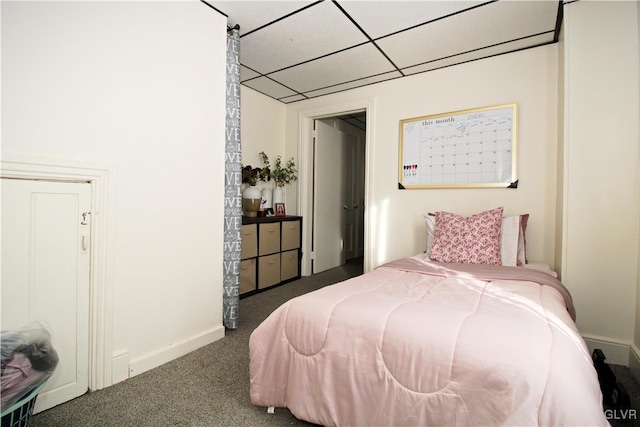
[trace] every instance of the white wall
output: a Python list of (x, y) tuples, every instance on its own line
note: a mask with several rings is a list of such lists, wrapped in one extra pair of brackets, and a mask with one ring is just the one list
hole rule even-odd
[(257, 153), (264, 151), (272, 162), (279, 155), (284, 156), (285, 138), (285, 117), (286, 105), (271, 98), (267, 97), (248, 87), (241, 86), (241, 127), (242, 149), (242, 161), (244, 165), (250, 164), (255, 167), (261, 164)]
[[(226, 19), (197, 0), (189, 2), (2, 2), (2, 159), (107, 170), (109, 186), (108, 211), (113, 214), (108, 235), (108, 262), (105, 273), (108, 300), (98, 303), (107, 310), (106, 353), (118, 356), (118, 372), (112, 372), (115, 381), (126, 378), (129, 365), (133, 375), (225, 335), (222, 323), (222, 202), (223, 198)], [(110, 385), (110, 359), (106, 362), (104, 384)]]
[(586, 338), (619, 343), (627, 347), (633, 342), (634, 331), (638, 328), (636, 310), (638, 279), (638, 236), (640, 216), (638, 183), (639, 127), (639, 102), (638, 15), (636, 2), (599, 2), (583, 1), (566, 4), (564, 18), (565, 51), (564, 66), (564, 131), (564, 208), (563, 229), (562, 272), (563, 281), (573, 294), (577, 312), (577, 325)]
[[(360, 101), (372, 103), (374, 112), (369, 121), (369, 145), (370, 157), (367, 167), (370, 173), (368, 210), (376, 213), (368, 228), (371, 263), (372, 267), (393, 259), (416, 254), (425, 250), (426, 229), (422, 215), (430, 211), (446, 210), (468, 215), (503, 205), (507, 214), (530, 213), (528, 240), (529, 255), (531, 259), (553, 264), (555, 237), (555, 197), (557, 129), (557, 45), (550, 45), (466, 64), (287, 105), (287, 151), (297, 153), (300, 116), (331, 107)], [(516, 102), (519, 106), (519, 189), (458, 189), (398, 190), (398, 126), (401, 119), (465, 109), (502, 104)], [(288, 198), (287, 203), (295, 202)]]

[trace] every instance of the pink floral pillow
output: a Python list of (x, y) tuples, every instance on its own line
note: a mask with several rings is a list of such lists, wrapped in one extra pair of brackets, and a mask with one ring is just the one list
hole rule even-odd
[(430, 258), (435, 261), (455, 263), (488, 264), (501, 265), (501, 228), (503, 208), (498, 208), (483, 212), (469, 217), (465, 217), (447, 212), (435, 212), (436, 222), (433, 245)]

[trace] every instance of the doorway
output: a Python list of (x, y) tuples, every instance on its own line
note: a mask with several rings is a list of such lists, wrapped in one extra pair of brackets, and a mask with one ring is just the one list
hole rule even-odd
[(366, 110), (342, 115), (315, 120), (313, 136), (313, 198), (312, 237), (312, 274), (317, 273), (349, 263), (351, 268), (358, 267), (362, 271), (364, 248), (364, 211), (365, 166)]
[(313, 175), (314, 156), (313, 137), (315, 120), (342, 116), (354, 113), (364, 113), (365, 118), (364, 153), (364, 202), (362, 206), (363, 212), (363, 244), (362, 267), (363, 272), (371, 271), (373, 252), (370, 235), (373, 229), (371, 219), (374, 210), (369, 202), (373, 198), (371, 185), (372, 177), (369, 166), (373, 155), (373, 146), (372, 117), (375, 117), (375, 99), (363, 99), (354, 101), (302, 110), (298, 114), (298, 140), (299, 170), (297, 202), (297, 211), (306, 219), (303, 223), (302, 238), (303, 256), (301, 262), (301, 274), (307, 276), (312, 274), (312, 244), (313, 236), (314, 182)]

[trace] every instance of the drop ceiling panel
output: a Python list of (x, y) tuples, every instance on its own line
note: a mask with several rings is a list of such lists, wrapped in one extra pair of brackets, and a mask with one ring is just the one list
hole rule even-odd
[(252, 79), (260, 76), (260, 74), (246, 67), (242, 66), (240, 68), (240, 74), (241, 82), (243, 82), (246, 80)]
[(367, 1), (341, 1), (340, 4), (349, 14), (364, 30), (373, 39), (383, 36), (436, 19), (485, 3), (481, 1), (377, 1), (373, 4)]
[(398, 67), (402, 68), (485, 47), (537, 33), (555, 30), (551, 24), (547, 10), (554, 8), (531, 7), (533, 2), (497, 2), (443, 20), (377, 40), (378, 45), (385, 51)]
[(468, 53), (430, 62), (416, 66), (402, 69), (402, 71), (405, 75), (409, 75), (438, 69), (475, 60), (510, 52), (518, 51), (533, 45), (543, 45), (553, 42), (553, 34), (544, 34), (535, 37), (529, 38), (474, 51)]
[(299, 101), (306, 99), (307, 99), (305, 96), (301, 95), (300, 94), (289, 97), (287, 97), (279, 99), (281, 102), (285, 103), (289, 103)]
[(392, 72), (378, 75), (345, 83), (332, 86), (317, 90), (309, 91), (304, 94), (308, 97), (311, 98), (347, 90), (380, 82), (402, 77), (401, 72), (394, 71)]
[(260, 77), (248, 81), (244, 81), (243, 84), (262, 93), (267, 94), (277, 99), (295, 95), (297, 93), (280, 84), (274, 81), (267, 77)]
[(227, 26), (234, 27), (236, 24), (240, 25), (240, 35), (245, 34), (303, 8), (308, 5), (314, 3), (314, 1), (241, 1), (236, 0), (234, 1), (208, 1), (206, 2), (228, 16)]
[(339, 84), (391, 71), (394, 69), (387, 59), (370, 43), (310, 62), (274, 73), (269, 76), (298, 92), (304, 92), (316, 89)]
[(263, 74), (268, 73), (368, 41), (365, 37), (333, 3), (325, 1), (268, 26), (258, 31), (241, 38), (241, 63)]

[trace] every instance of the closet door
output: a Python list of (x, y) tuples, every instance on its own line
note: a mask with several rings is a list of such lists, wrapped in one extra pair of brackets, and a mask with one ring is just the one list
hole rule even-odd
[(41, 411), (84, 394), (88, 389), (89, 341), (89, 286), (91, 185), (87, 183), (73, 183), (12, 179), (2, 178), (1, 233), (2, 237), (1, 326), (3, 331), (19, 328), (35, 321), (42, 321), (49, 325), (54, 346), (60, 358), (57, 368), (38, 398), (35, 411)]

